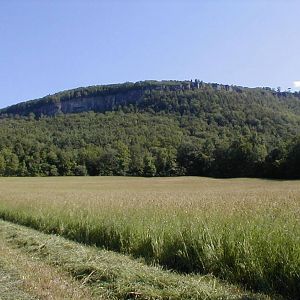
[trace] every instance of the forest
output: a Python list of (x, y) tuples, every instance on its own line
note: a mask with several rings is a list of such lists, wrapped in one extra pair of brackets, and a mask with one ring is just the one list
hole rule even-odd
[[(126, 83), (118, 85), (98, 86), (65, 91), (36, 100), (25, 102), (0, 110), (0, 176), (108, 176), (112, 175), (125, 176), (206, 176), (223, 178), (234, 177), (251, 177), (289, 179), (300, 178), (300, 94), (265, 88), (246, 88), (204, 83), (197, 80), (180, 82), (175, 81)], [(92, 97), (98, 101), (107, 101), (105, 97), (112, 99), (98, 110), (94, 109), (72, 113), (58, 111), (54, 114), (49, 109), (49, 103), (55, 103), (56, 107), (79, 101), (83, 102)], [(128, 91), (139, 92), (138, 98), (134, 98)]]

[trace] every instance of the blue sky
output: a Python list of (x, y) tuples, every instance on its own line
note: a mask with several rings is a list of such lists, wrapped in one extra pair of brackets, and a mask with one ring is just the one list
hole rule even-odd
[(293, 81), (300, 80), (300, 17), (300, 0), (242, 0), (197, 0), (147, 0), (73, 1), (69, 0), (35, 1), (0, 0), (0, 107), (35, 98), (66, 89), (91, 85), (150, 79), (191, 79), (198, 78), (206, 82), (215, 82), (248, 86), (293, 87)]

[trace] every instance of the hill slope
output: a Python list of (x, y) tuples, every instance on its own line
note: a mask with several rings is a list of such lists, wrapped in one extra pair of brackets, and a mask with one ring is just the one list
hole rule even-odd
[(300, 93), (277, 92), (268, 88), (258, 88), (254, 89), (216, 84), (208, 84), (197, 81), (152, 81), (80, 88), (62, 92), (36, 100), (25, 102), (0, 110), (0, 174), (8, 176), (17, 175), (27, 176), (54, 175), (141, 175), (145, 176), (200, 175), (224, 177), (249, 176), (292, 178), (300, 176), (298, 168), (298, 143), (291, 143), (300, 133)]
[[(231, 110), (236, 110), (243, 107), (245, 104), (253, 106), (257, 105), (264, 109), (271, 104), (271, 109), (280, 110), (290, 110), (294, 112), (300, 113), (300, 93), (277, 92), (268, 88), (259, 88), (253, 89), (241, 87), (218, 84), (211, 84), (196, 80), (194, 81), (147, 81), (141, 82), (87, 87), (64, 91), (38, 99), (17, 104), (0, 110), (0, 115), (7, 114), (26, 116), (33, 112), (37, 117), (44, 115), (49, 116), (53, 116), (61, 113), (65, 114), (91, 111), (98, 112), (102, 112), (126, 109), (132, 109), (140, 111), (152, 110), (156, 112), (162, 111), (172, 113), (180, 113), (181, 115), (187, 113), (196, 114), (210, 110), (212, 105), (220, 105)], [(209, 106), (207, 102), (213, 102)]]

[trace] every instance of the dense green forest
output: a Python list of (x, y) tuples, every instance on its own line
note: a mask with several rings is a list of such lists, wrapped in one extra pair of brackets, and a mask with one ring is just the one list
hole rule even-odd
[(66, 91), (40, 99), (22, 103), (0, 110), (0, 175), (5, 176), (111, 175), (156, 176), (197, 175), (203, 176), (228, 177), (300, 178), (300, 109), (300, 94), (276, 91), (268, 88), (258, 88), (254, 89), (214, 84), (207, 84), (197, 81), (168, 81), (160, 82), (152, 81), (104, 86), (97, 86)]

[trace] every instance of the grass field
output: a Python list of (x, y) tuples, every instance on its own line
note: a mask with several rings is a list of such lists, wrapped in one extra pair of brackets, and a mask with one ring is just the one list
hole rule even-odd
[(0, 282), (0, 300), (33, 299), (95, 299), (99, 300), (136, 299), (150, 300), (154, 299), (165, 300), (185, 300), (189, 299), (200, 300), (240, 299), (247, 300), (271, 300), (268, 296), (243, 290), (243, 288), (226, 283), (212, 276), (190, 275), (184, 275), (164, 270), (159, 267), (149, 266), (130, 257), (110, 251), (102, 250), (98, 248), (85, 246), (79, 243), (70, 241), (58, 236), (44, 234), (32, 229), (0, 220), (0, 274), (5, 276)]
[(47, 233), (55, 233), (76, 241), (97, 246), (142, 258), (148, 263), (160, 264), (164, 267), (187, 273), (212, 274), (229, 282), (241, 284), (246, 288), (271, 294), (277, 293), (295, 299), (300, 293), (300, 181), (274, 181), (251, 179), (238, 179), (222, 180), (190, 177), (174, 178), (124, 178), (120, 177), (74, 178), (0, 178), (0, 218), (31, 227)]

